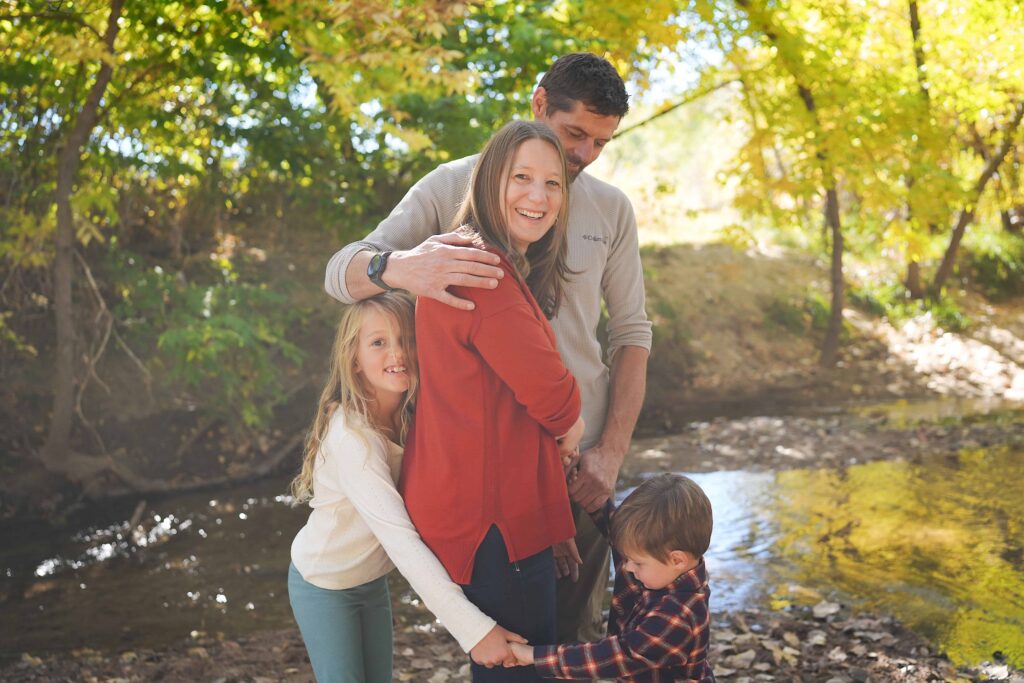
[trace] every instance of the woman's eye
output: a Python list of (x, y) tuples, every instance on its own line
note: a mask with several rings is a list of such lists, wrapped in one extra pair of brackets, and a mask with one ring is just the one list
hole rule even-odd
[(547, 183), (549, 187), (556, 188), (556, 189), (561, 187), (561, 183), (557, 181), (553, 180), (549, 180)]
[(516, 180), (525, 181), (529, 180), (529, 178), (526, 174), (522, 173), (519, 173), (514, 176)]

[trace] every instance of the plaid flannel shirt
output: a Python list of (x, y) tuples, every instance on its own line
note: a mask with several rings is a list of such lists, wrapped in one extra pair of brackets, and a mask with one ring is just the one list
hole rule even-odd
[[(693, 570), (683, 574), (663, 589), (650, 591), (623, 569), (624, 560), (617, 552), (613, 552), (616, 574), (607, 637), (596, 642), (534, 647), (535, 669), (539, 675), (550, 678), (579, 679), (614, 678), (625, 683), (715, 683), (714, 674), (706, 659), (709, 636), (709, 587), (703, 558)], [(591, 515), (600, 530), (607, 535), (608, 521), (613, 508), (610, 502), (602, 510)]]

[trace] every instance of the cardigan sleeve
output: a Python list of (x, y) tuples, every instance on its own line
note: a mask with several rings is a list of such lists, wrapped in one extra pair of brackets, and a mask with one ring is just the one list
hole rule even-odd
[(332, 423), (325, 445), (331, 470), (327, 473), (351, 502), (399, 570), (430, 609), (453, 635), (465, 652), (469, 652), (496, 624), (467, 599), (459, 586), (452, 581), (444, 567), (424, 543), (410, 520), (402, 499), (396, 488), (380, 441), (371, 435), (368, 445), (341, 422), (337, 420)]
[(516, 399), (541, 426), (553, 436), (562, 436), (573, 426), (580, 414), (581, 406), (580, 393), (575, 379), (565, 366), (544, 321), (540, 320), (508, 267), (504, 266), (508, 273), (494, 290), (459, 288), (460, 295), (474, 300), (476, 321), (469, 339), (484, 360), (513, 392)]

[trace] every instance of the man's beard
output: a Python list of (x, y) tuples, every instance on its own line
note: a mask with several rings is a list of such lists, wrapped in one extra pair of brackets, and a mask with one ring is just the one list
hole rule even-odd
[(573, 154), (566, 154), (566, 160), (567, 170), (569, 177), (569, 181), (573, 182), (584, 169), (585, 165), (579, 157)]

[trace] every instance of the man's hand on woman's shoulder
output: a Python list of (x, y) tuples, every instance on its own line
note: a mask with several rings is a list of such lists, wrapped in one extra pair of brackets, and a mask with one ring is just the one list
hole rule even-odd
[(500, 261), (498, 255), (472, 247), (473, 238), (455, 233), (445, 233), (438, 235), (433, 235), (411, 250), (393, 252), (383, 275), (384, 282), (394, 288), (404, 289), (417, 296), (424, 296), (463, 310), (472, 310), (475, 305), (471, 302), (453, 295), (446, 290), (450, 285), (494, 289), (505, 273), (497, 265)]

